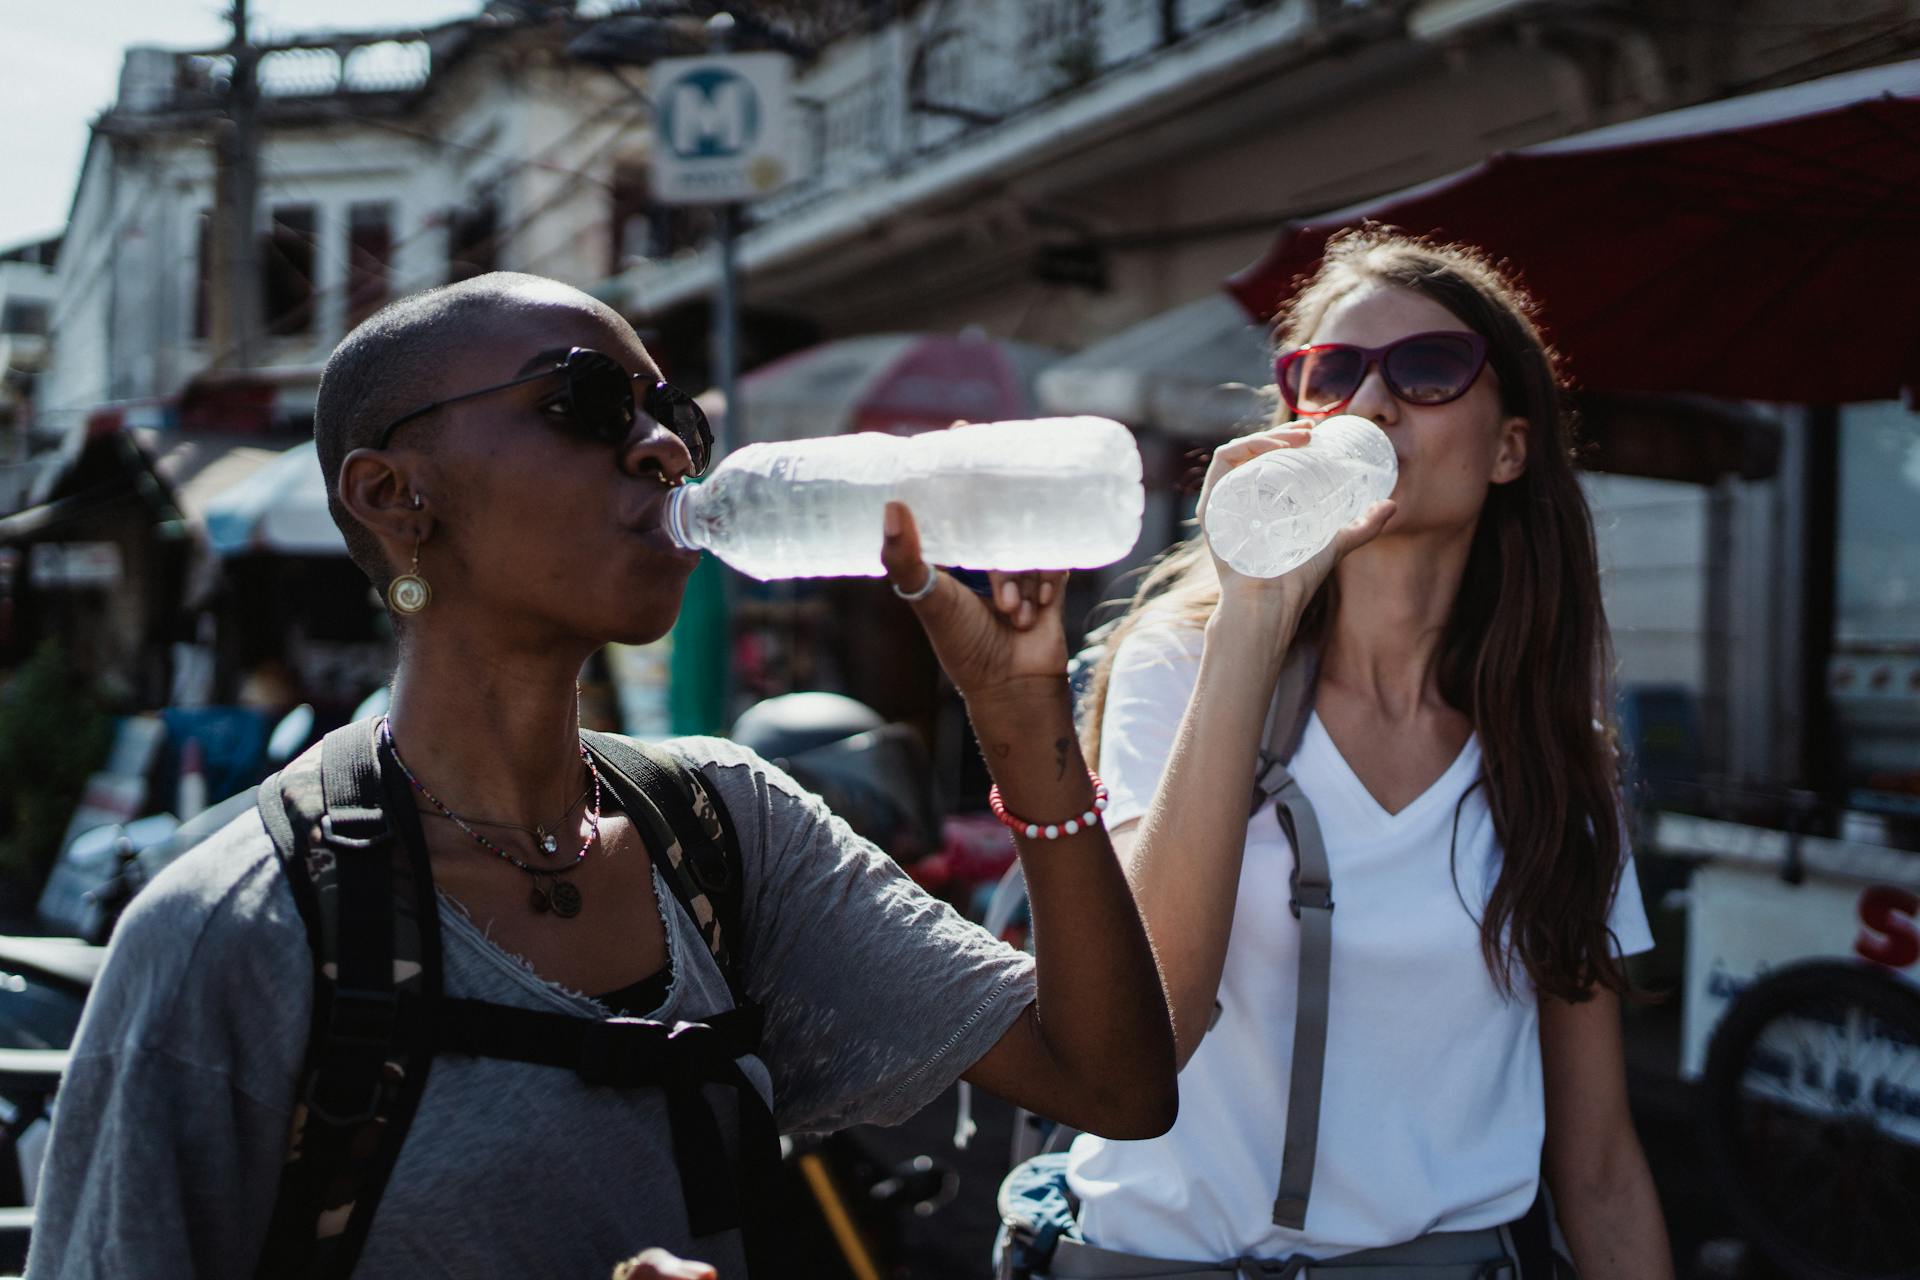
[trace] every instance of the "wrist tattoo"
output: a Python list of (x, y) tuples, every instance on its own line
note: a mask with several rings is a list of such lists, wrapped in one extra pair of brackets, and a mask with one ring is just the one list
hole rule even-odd
[(1062, 781), (1066, 774), (1068, 754), (1073, 740), (1069, 737), (1061, 737), (1055, 741), (1056, 759), (1056, 781)]

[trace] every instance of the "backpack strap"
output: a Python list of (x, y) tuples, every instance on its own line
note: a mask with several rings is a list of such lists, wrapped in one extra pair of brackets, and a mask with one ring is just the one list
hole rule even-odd
[(1288, 1106), (1280, 1179), (1272, 1216), (1274, 1224), (1298, 1231), (1304, 1228), (1316, 1156), (1328, 1027), (1332, 913), (1331, 878), (1324, 838), (1312, 806), (1288, 769), (1312, 711), (1319, 664), (1317, 650), (1305, 644), (1296, 646), (1283, 667), (1269, 719), (1267, 740), (1259, 756), (1253, 810), (1255, 814), (1270, 802), (1295, 854), (1289, 907), (1301, 927), (1296, 1010)]
[(1317, 648), (1303, 641), (1293, 646), (1283, 664), (1267, 720), (1267, 738), (1259, 752), (1250, 817), (1272, 802), (1280, 789), (1286, 766), (1297, 750), (1312, 714), (1320, 662)]
[[(779, 1133), (771, 1111), (736, 1059), (759, 1052), (763, 1011), (748, 996), (740, 948), (745, 891), (742, 853), (724, 801), (703, 775), (663, 749), (615, 735), (583, 730), (581, 735), (622, 807), (642, 831), (650, 854), (680, 906), (693, 921), (726, 979), (735, 1008), (697, 1023), (666, 1024), (638, 1018), (587, 1019), (452, 998), (442, 1000), (439, 1024), (443, 1050), (570, 1068), (589, 1083), (624, 1088), (659, 1086), (666, 1090), (671, 1135), (691, 1232), (698, 1237), (740, 1227), (752, 1274), (779, 1274), (790, 1261), (765, 1223), (781, 1199)], [(740, 1156), (731, 1169), (711, 1105), (700, 1089), (703, 1084), (730, 1085), (739, 1098)]]
[[(335, 731), (260, 788), (257, 806), (287, 872), (314, 957), (314, 1016), (290, 1144), (258, 1276), (335, 1280), (350, 1275), (418, 1104), (435, 1049), (573, 1069), (591, 1085), (664, 1088), (692, 1232), (700, 1236), (743, 1226), (743, 1205), (760, 1210), (779, 1194), (779, 1135), (770, 1110), (736, 1059), (758, 1051), (762, 1012), (748, 1000), (736, 947), (745, 894), (739, 845), (722, 800), (701, 775), (663, 751), (609, 735), (582, 733), (623, 806), (637, 824), (677, 900), (693, 919), (729, 983), (736, 1008), (698, 1024), (666, 1025), (637, 1018), (594, 1019), (443, 996), (437, 907), (416, 812), (404, 785), (386, 775), (371, 719)], [(732, 1085), (740, 1097), (741, 1159), (731, 1177), (720, 1130), (701, 1085)], [(747, 1229), (748, 1258), (773, 1273), (779, 1264), (764, 1233)], [(387, 815), (413, 823), (403, 838)]]
[[(671, 1139), (691, 1235), (702, 1236), (742, 1228), (757, 1273), (779, 1274), (778, 1259), (759, 1248), (771, 1243), (757, 1227), (779, 1198), (780, 1150), (778, 1130), (769, 1107), (736, 1059), (757, 1050), (760, 1030), (758, 1011), (737, 1009), (694, 1023), (670, 1024), (639, 1018), (596, 1019), (459, 998), (443, 999), (438, 1022), (441, 1052), (503, 1059), (572, 1070), (587, 1084), (623, 1089), (657, 1087), (665, 1091)], [(730, 1159), (713, 1106), (701, 1088), (712, 1083), (732, 1087), (738, 1100), (739, 1158)]]
[(647, 842), (673, 894), (695, 924), (728, 983), (737, 1010), (750, 1010), (755, 1006), (748, 995), (741, 949), (746, 885), (738, 834), (722, 799), (698, 769), (687, 766), (666, 750), (617, 735), (583, 731), (581, 735), (633, 820), (646, 828)]
[(430, 1006), (441, 990), (437, 915), (423, 843), (401, 839), (386, 815), (411, 809), (391, 806), (374, 739), (374, 720), (339, 728), (260, 787), (257, 804), (300, 908), (314, 962), (313, 1021), (286, 1159), (258, 1276), (341, 1277), (350, 1275), (423, 1089), (432, 1054)]

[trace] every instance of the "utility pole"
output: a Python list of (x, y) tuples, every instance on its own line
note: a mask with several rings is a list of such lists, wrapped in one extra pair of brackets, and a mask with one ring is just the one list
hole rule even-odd
[[(724, 439), (715, 441), (715, 456), (723, 454), (729, 446), (746, 440), (746, 408), (738, 394), (737, 377), (739, 358), (739, 287), (736, 244), (741, 221), (741, 205), (730, 201), (715, 208), (720, 275), (718, 293), (714, 307), (711, 346), (716, 382), (721, 390), (725, 406)], [(707, 27), (711, 52), (726, 53), (732, 50), (736, 22), (731, 14), (722, 12), (709, 19)]]
[(216, 183), (214, 225), (212, 229), (213, 262), (211, 343), (216, 367), (246, 369), (258, 364), (261, 328), (262, 294), (258, 232), (258, 169), (259, 147), (257, 71), (258, 53), (248, 38), (248, 0), (234, 0), (230, 15), (233, 33), (229, 49), (232, 64), (224, 120), (216, 126)]

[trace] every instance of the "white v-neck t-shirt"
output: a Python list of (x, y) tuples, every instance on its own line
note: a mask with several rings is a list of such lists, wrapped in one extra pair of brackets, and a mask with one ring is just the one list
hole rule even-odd
[[(1302, 1254), (1320, 1258), (1407, 1241), (1430, 1231), (1472, 1230), (1521, 1217), (1535, 1198), (1545, 1121), (1537, 999), (1520, 970), (1513, 998), (1499, 992), (1482, 957), (1477, 919), (1497, 876), (1501, 856), (1485, 797), (1477, 736), (1425, 792), (1397, 813), (1386, 812), (1353, 772), (1315, 714), (1289, 767), (1317, 814), (1328, 851), (1334, 902), (1329, 1024), (1317, 1155), (1305, 1230), (1286, 1230), (1271, 1223), (1286, 1123), (1298, 970), (1298, 929), (1288, 907), (1293, 854), (1270, 805), (1250, 822), (1231, 936), (1218, 997), (1223, 1011), (1180, 1076), (1180, 1117), (1171, 1132), (1149, 1141), (1111, 1141), (1084, 1134), (1073, 1143), (1068, 1172), (1084, 1237), (1097, 1246), (1154, 1257), (1201, 1261)], [(1107, 698), (1098, 771), (1111, 790), (1110, 826), (1139, 818), (1151, 801), (1197, 678), (1201, 640), (1198, 630), (1162, 628), (1137, 631), (1119, 650)], [(1650, 949), (1652, 941), (1630, 858), (1609, 920), (1623, 955)], [(1448, 866), (1457, 807), (1455, 867)]]

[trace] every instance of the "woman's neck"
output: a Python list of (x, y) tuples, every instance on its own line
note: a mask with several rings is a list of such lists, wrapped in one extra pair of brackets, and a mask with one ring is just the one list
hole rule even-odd
[(553, 821), (554, 814), (585, 786), (585, 769), (580, 758), (576, 676), (586, 655), (548, 652), (504, 652), (457, 643), (443, 635), (421, 634), (403, 644), (388, 718), (397, 749), (420, 782), (454, 812), (532, 826)]
[(1447, 536), (1386, 537), (1355, 551), (1338, 565), (1336, 602), (1323, 652), (1321, 679), (1370, 702), (1389, 720), (1406, 720), (1442, 702), (1437, 684), (1440, 650), (1474, 537), (1472, 528)]

